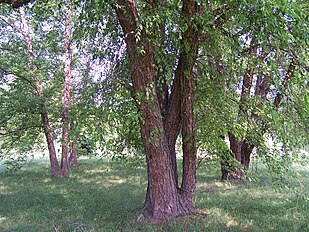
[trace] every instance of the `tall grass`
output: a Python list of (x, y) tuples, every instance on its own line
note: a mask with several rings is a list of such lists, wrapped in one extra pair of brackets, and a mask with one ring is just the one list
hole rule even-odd
[(275, 192), (266, 178), (259, 183), (224, 183), (217, 181), (220, 173), (207, 171), (207, 166), (198, 170), (198, 186), (195, 201), (196, 207), (207, 214), (199, 216), (184, 218), (158, 225), (150, 225), (142, 223), (136, 221), (141, 211), (145, 195), (146, 183), (145, 169), (119, 163), (94, 160), (80, 160), (79, 167), (71, 170), (70, 178), (64, 179), (57, 179), (51, 178), (47, 161), (32, 162), (19, 171), (11, 174), (0, 173), (0, 231), (37, 231), (41, 232), (48, 231), (290, 231), (309, 231), (309, 202), (305, 200), (309, 193), (309, 169), (299, 169), (302, 177), (293, 183), (295, 190), (287, 190), (283, 192)]

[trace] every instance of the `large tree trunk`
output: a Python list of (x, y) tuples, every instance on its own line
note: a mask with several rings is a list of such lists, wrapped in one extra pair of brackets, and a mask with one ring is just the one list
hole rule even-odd
[[(134, 1), (118, 0), (117, 2), (121, 7), (116, 7), (116, 12), (121, 26), (124, 32), (131, 66), (131, 75), (135, 97), (138, 103), (138, 109), (142, 115), (141, 124), (141, 133), (146, 155), (148, 179), (148, 185), (146, 198), (143, 215), (140, 219), (152, 222), (163, 220), (169, 217), (177, 217), (188, 214), (192, 212), (192, 200), (195, 189), (195, 163), (196, 157), (193, 127), (193, 92), (192, 71), (195, 61), (195, 57), (197, 49), (197, 43), (194, 44), (194, 49), (191, 49), (191, 41), (186, 41), (190, 51), (187, 57), (190, 62), (185, 63), (182, 74), (185, 94), (181, 95), (180, 83), (181, 79), (175, 79), (171, 97), (170, 97), (166, 115), (162, 106), (160, 98), (156, 89), (157, 79), (155, 72), (154, 48), (150, 41), (149, 35), (143, 29), (141, 33), (141, 37), (140, 41), (136, 41), (135, 36), (133, 32), (137, 30), (137, 23), (139, 15), (136, 7)], [(177, 177), (175, 145), (179, 131), (180, 123), (180, 102), (181, 96), (184, 97), (182, 113), (186, 115), (181, 119), (187, 124), (183, 128), (183, 133), (184, 143), (183, 147), (184, 153), (184, 172), (183, 177), (182, 188), (179, 192), (177, 181)], [(184, 11), (188, 11), (188, 21), (196, 11), (197, 4), (193, 1), (187, 1), (183, 7)], [(144, 52), (142, 54), (137, 51), (142, 44)], [(156, 1), (148, 1), (152, 6), (156, 7)], [(172, 99), (176, 104), (176, 109), (172, 103)]]
[[(60, 167), (58, 162), (55, 148), (53, 140), (53, 132), (51, 128), (48, 115), (45, 109), (44, 103), (40, 103), (40, 114), (44, 130), (44, 132), (47, 143), (49, 153), (49, 157), (51, 166), (51, 170), (52, 176), (53, 176), (57, 177), (61, 175), (60, 171)], [(29, 61), (31, 64), (30, 68), (34, 71), (36, 68), (35, 64), (33, 64), (35, 57), (34, 52), (32, 46), (32, 42), (30, 36), (30, 32), (27, 20), (26, 21), (26, 16), (24, 11), (23, 8), (19, 8), (19, 10), (21, 22), (23, 26), (23, 30), (22, 32), (26, 43), (27, 49), (27, 54)], [(34, 85), (37, 97), (42, 99), (42, 87), (40, 83), (39, 79), (36, 75), (34, 78)]]

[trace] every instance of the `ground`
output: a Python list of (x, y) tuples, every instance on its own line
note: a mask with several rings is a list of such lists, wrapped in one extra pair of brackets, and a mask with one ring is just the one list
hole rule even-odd
[(203, 166), (198, 170), (198, 180), (197, 193), (194, 201), (195, 205), (203, 214), (156, 225), (150, 225), (141, 223), (136, 220), (140, 215), (146, 191), (146, 183), (145, 168), (134, 162), (116, 162), (100, 161), (96, 159), (85, 159), (79, 161), (79, 167), (71, 170), (69, 179), (51, 179), (47, 160), (35, 159), (19, 171), (11, 174), (0, 173), (0, 231), (139, 231), (290, 231), (309, 231), (309, 166), (296, 166), (300, 174), (300, 179), (290, 181), (291, 187), (280, 192), (275, 192), (265, 169), (261, 166), (259, 170), (260, 182), (223, 183), (218, 181), (220, 175), (219, 170), (210, 170)]

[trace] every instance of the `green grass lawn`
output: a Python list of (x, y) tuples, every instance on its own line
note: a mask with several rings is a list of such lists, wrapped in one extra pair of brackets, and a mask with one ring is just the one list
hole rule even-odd
[(117, 163), (106, 162), (95, 160), (80, 160), (79, 167), (71, 170), (70, 178), (62, 179), (51, 179), (48, 161), (36, 161), (28, 164), (19, 171), (11, 174), (0, 173), (0, 231), (152, 231), (290, 231), (309, 231), (309, 203), (306, 199), (309, 193), (309, 168), (298, 167), (301, 175), (300, 179), (294, 181), (295, 192), (288, 189), (283, 192), (275, 192), (271, 186), (269, 179), (265, 178), (260, 183), (223, 183), (218, 181), (219, 173), (208, 172), (206, 167), (198, 170), (198, 186), (195, 201), (196, 207), (206, 213), (206, 215), (180, 219), (159, 225), (149, 225), (141, 223), (136, 220), (140, 215), (145, 195), (146, 182), (145, 169)]

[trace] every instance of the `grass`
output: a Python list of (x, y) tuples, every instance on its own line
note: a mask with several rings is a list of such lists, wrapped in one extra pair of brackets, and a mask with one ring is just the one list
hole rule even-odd
[[(150, 225), (137, 222), (145, 196), (146, 180), (144, 168), (137, 168), (119, 163), (94, 160), (80, 160), (78, 168), (71, 170), (70, 178), (64, 179), (55, 179), (50, 177), (49, 162), (40, 160), (28, 164), (21, 170), (11, 174), (0, 173), (0, 231), (105, 231), (220, 231), (309, 231), (309, 202), (305, 200), (309, 193), (309, 168), (298, 168), (301, 175), (301, 179), (292, 183), (296, 190), (294, 191), (288, 189), (284, 192), (275, 192), (267, 178), (259, 183), (224, 183), (217, 181), (220, 173), (210, 172), (205, 168), (198, 170), (198, 186), (195, 201), (196, 207), (205, 212), (207, 216), (184, 218), (159, 225)], [(298, 181), (303, 181), (302, 187)]]

